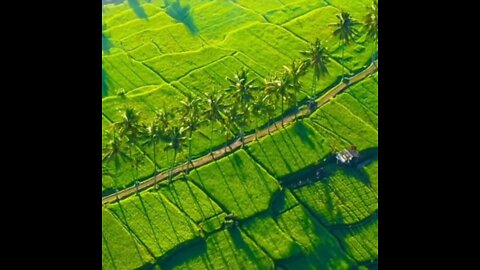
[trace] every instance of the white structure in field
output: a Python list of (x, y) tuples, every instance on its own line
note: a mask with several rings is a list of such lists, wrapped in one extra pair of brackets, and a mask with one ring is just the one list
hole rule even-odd
[(336, 153), (337, 165), (340, 161), (340, 163), (345, 164), (345, 163), (349, 164), (351, 160), (358, 158), (359, 158), (360, 154), (356, 149), (357, 148), (353, 145), (352, 144), (351, 149), (344, 149), (343, 151), (339, 152)]

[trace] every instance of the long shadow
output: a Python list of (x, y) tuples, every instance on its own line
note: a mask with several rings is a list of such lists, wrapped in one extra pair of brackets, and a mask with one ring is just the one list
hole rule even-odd
[(251, 153), (250, 150), (246, 149), (245, 150), (249, 155), (253, 166), (258, 176), (262, 181), (263, 184), (268, 191), (273, 192), (273, 190), (269, 187), (268, 182), (268, 181), (266, 178), (264, 173), (262, 173), (261, 166), (261, 165), (257, 163), (257, 161), (253, 158)]
[(102, 98), (108, 95), (109, 91), (109, 88), (107, 84), (108, 76), (108, 75), (104, 68), (102, 66)]
[(232, 164), (232, 166), (239, 180), (243, 187), (245, 192), (250, 200), (255, 210), (255, 212), (258, 212), (258, 209), (253, 199), (252, 200), (252, 196), (248, 190), (249, 189), (245, 186), (244, 181), (246, 178), (244, 173), (242, 172), (244, 171), (239, 170), (239, 168), (231, 158), (231, 155), (228, 155), (227, 157), (230, 161)]
[[(274, 136), (271, 136), (271, 139), (276, 148), (279, 155), (284, 163), (284, 164), (287, 168), (288, 171), (291, 172), (293, 171), (292, 167), (289, 164), (288, 160), (286, 160), (280, 149), (277, 144), (274, 138)], [(295, 158), (294, 160), (297, 165), (298, 165), (298, 163)], [(287, 149), (289, 149), (288, 146)]]
[(207, 246), (206, 241), (202, 240), (192, 245), (185, 246), (177, 250), (174, 255), (164, 258), (163, 256), (158, 259), (156, 263), (163, 269), (172, 269), (181, 264), (189, 261), (193, 259), (201, 256), (206, 266), (210, 264), (205, 263), (204, 256), (207, 252)]
[[(262, 153), (266, 159), (272, 171), (266, 170), (272, 175), (277, 176), (275, 172), (275, 167), (266, 152), (264, 148), (263, 147), (262, 142), (259, 140), (257, 143)], [(265, 167), (266, 168), (268, 166), (263, 165), (263, 167)], [(252, 156), (253, 158), (253, 154), (251, 154)], [(260, 161), (259, 164), (261, 164)]]
[(199, 180), (199, 184), (198, 185), (193, 181), (190, 182), (194, 185), (203, 193), (209, 198), (208, 200), (212, 209), (215, 209), (214, 204), (214, 203), (223, 211), (225, 211), (226, 208), (225, 207), (222, 203), (208, 193), (206, 188), (204, 184), (201, 176), (197, 168), (193, 168), (195, 169), (188, 174), (192, 174), (194, 170)]
[[(231, 237), (236, 248), (244, 250), (248, 258), (252, 261), (257, 261), (258, 259), (257, 257), (243, 238), (239, 228), (237, 226), (233, 226), (229, 231)], [(230, 241), (229, 243), (230, 247), (231, 247), (233, 252), (235, 253), (235, 250), (233, 246), (232, 247)]]
[[(291, 143), (294, 147), (291, 147), (294, 149), (298, 156), (301, 160), (302, 161), (304, 166), (308, 164), (304, 159), (302, 155), (298, 149), (299, 148), (295, 147), (295, 143), (292, 138), (288, 130), (285, 130), (285, 132)], [(288, 143), (286, 139), (285, 140), (285, 135), (282, 133), (280, 133), (281, 136), (283, 141), (284, 141), (287, 146), (288, 144)], [(313, 145), (309, 146), (312, 148), (317, 148)], [(290, 146), (289, 149), (290, 151), (293, 155), (291, 148), (290, 150)]]
[[(141, 241), (139, 237), (135, 233), (129, 224), (125, 213), (123, 207), (120, 202), (120, 200), (118, 200), (117, 203), (120, 209), (120, 210), (122, 217), (121, 219), (114, 211), (110, 211), (110, 212), (113, 216), (117, 218), (118, 221), (122, 224), (124, 224), (128, 232), (131, 234), (132, 238), (136, 237), (139, 242), (144, 245), (147, 249), (148, 250), (147, 246), (143, 243)], [(137, 254), (138, 252), (139, 257), (142, 258), (141, 253), (137, 245), (134, 240), (134, 244)], [(123, 217), (123, 221), (122, 219)]]
[(107, 251), (109, 257), (114, 268), (115, 269), (119, 268), (117, 267), (113, 258), (113, 256), (109, 247), (108, 242), (105, 236), (104, 237), (104, 233), (102, 229), (102, 238), (105, 244)]
[(300, 136), (301, 140), (308, 144), (310, 147), (315, 149), (316, 147), (314, 141), (310, 138), (316, 135), (313, 132), (307, 125), (305, 125), (303, 121), (299, 121), (301, 122), (297, 122), (297, 123), (293, 128), (298, 135)]
[(193, 18), (190, 11), (191, 10), (191, 6), (190, 5), (186, 5), (182, 7), (179, 0), (165, 0), (165, 10), (169, 16), (173, 18), (177, 21), (184, 24), (193, 35), (195, 35), (198, 33), (198, 29), (194, 22), (193, 23)]
[[(210, 240), (210, 243), (215, 246), (215, 250), (216, 248), (220, 254), (220, 255), (225, 266), (225, 267), (229, 268), (227, 267), (229, 266), (228, 259), (226, 259), (219, 244), (215, 238), (213, 236)], [(225, 233), (225, 231), (221, 231), (217, 233), (219, 234), (222, 233)]]
[(243, 217), (244, 212), (243, 212), (242, 208), (238, 202), (228, 183), (227, 179), (221, 167), (218, 163), (217, 160), (214, 160), (214, 162), (222, 176), (223, 181), (225, 185), (229, 191), (231, 196), (235, 202)]
[(161, 246), (158, 239), (156, 234), (155, 231), (154, 227), (152, 223), (149, 215), (144, 203), (143, 199), (140, 194), (141, 193), (138, 193), (138, 197), (142, 207), (144, 213), (147, 219), (151, 230), (156, 243), (158, 248), (162, 251), (164, 250)]
[(110, 54), (110, 49), (113, 47), (112, 44), (109, 39), (106, 35), (102, 33), (102, 49), (106, 54)]
[(132, 9), (136, 15), (138, 17), (142, 19), (148, 20), (148, 17), (143, 8), (140, 4), (138, 0), (127, 0), (129, 5)]

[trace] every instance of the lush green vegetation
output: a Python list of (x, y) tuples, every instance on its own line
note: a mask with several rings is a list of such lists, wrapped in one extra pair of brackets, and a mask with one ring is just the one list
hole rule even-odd
[[(371, 0), (345, 1), (270, 0), (266, 1), (242, 0), (141, 0), (102, 6), (102, 145), (103, 149), (102, 190), (104, 195), (133, 185), (162, 171), (170, 171), (176, 166), (200, 157), (259, 129), (288, 114), (295, 114), (298, 107), (307, 105), (335, 84), (359, 70), (376, 58), (377, 34), (376, 6)], [(375, 74), (349, 88), (311, 115), (247, 145), (236, 151), (199, 168), (190, 168), (175, 178), (171, 176), (151, 188), (106, 206), (102, 211), (102, 268), (107, 269), (359, 269), (376, 266), (378, 255), (378, 223), (376, 215), (378, 206), (378, 164), (375, 153), (378, 146), (378, 78)], [(336, 165), (331, 154), (353, 144), (362, 152), (361, 164)], [(318, 167), (327, 173), (319, 179), (311, 180)]]
[(247, 218), (257, 213), (264, 211), (268, 209), (273, 196), (280, 188), (278, 182), (248, 156), (245, 151), (239, 150), (233, 154), (193, 171), (189, 175), (195, 183), (200, 186), (213, 198), (223, 206), (227, 211), (235, 213), (241, 219)]
[(164, 196), (154, 193), (146, 192), (119, 202), (108, 207), (123, 224), (127, 228), (137, 237), (138, 237), (151, 253), (158, 257), (173, 249), (177, 246), (193, 239), (197, 236), (198, 229), (196, 225), (169, 202), (162, 197)]
[(114, 216), (108, 211), (104, 209), (102, 213), (102, 269), (134, 269), (153, 261), (152, 256), (147, 251), (145, 247), (140, 244)]

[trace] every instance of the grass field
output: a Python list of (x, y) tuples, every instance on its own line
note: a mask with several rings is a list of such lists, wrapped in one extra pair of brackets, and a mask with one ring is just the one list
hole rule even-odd
[(196, 184), (204, 189), (213, 198), (223, 206), (227, 211), (232, 212), (241, 219), (247, 218), (257, 213), (264, 211), (268, 209), (273, 195), (278, 191), (280, 187), (276, 179), (271, 176), (262, 168), (251, 159), (245, 151), (240, 150), (235, 153), (203, 167), (190, 173), (189, 175)]
[[(102, 269), (377, 269), (378, 251), (378, 77), (376, 73), (342, 92), (311, 115), (210, 163), (175, 177), (172, 183), (165, 182), (114, 203), (105, 205), (102, 210)], [(299, 101), (305, 101), (311, 94), (320, 95), (339, 82), (343, 74), (353, 74), (367, 65), (376, 51), (376, 43), (366, 35), (366, 28), (360, 26), (352, 44), (344, 45), (333, 33), (333, 24), (342, 10), (349, 12), (355, 20), (362, 22), (371, 1), (323, 0), (318, 1), (298, 0), (129, 0), (117, 5), (110, 4), (102, 6), (102, 147), (107, 146), (112, 138), (112, 124), (121, 121), (126, 108), (137, 110), (142, 123), (152, 123), (159, 109), (175, 113), (187, 95), (201, 97), (215, 90), (223, 92), (230, 84), (226, 77), (232, 78), (242, 67), (249, 71), (248, 77), (260, 85), (292, 63), (306, 58), (301, 54), (317, 37), (328, 49), (332, 60), (326, 64), (328, 75), (322, 76), (312, 91), (313, 73), (311, 68), (300, 80)], [(135, 180), (145, 180), (158, 171), (164, 171), (187, 160), (188, 148), (184, 147), (177, 155), (173, 165), (173, 150), (165, 151), (167, 143), (160, 140), (154, 148), (140, 139), (129, 146), (125, 156), (141, 158), (142, 162), (136, 168), (129, 159), (121, 159), (118, 167), (111, 161), (102, 168), (102, 195), (134, 185)], [(230, 127), (227, 137), (221, 123), (202, 125), (192, 135), (192, 158), (208, 155), (210, 147), (217, 150), (239, 133), (239, 127)], [(361, 165), (342, 166), (335, 163), (332, 151), (345, 148), (355, 144), (362, 156)], [(249, 132), (268, 123), (266, 115), (251, 117), (242, 130)], [(320, 166), (328, 172), (322, 179), (300, 185)], [(233, 213), (238, 223), (231, 228), (224, 225), (227, 215)], [(278, 101), (271, 116), (279, 120), (282, 112)], [(285, 102), (285, 111), (292, 111), (294, 102)]]

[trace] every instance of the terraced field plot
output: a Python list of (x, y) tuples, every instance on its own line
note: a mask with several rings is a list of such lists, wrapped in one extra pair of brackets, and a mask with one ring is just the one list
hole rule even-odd
[[(377, 73), (353, 85), (308, 116), (248, 144), (229, 154), (177, 176), (164, 178), (160, 184), (104, 206), (102, 212), (102, 269), (376, 269), (378, 254), (378, 165), (376, 154), (378, 147), (378, 100)], [(102, 168), (102, 194), (106, 195), (135, 185), (159, 172), (168, 172), (171, 167), (186, 163), (190, 151), (193, 159), (209, 157), (209, 152), (238, 142), (240, 130), (251, 133), (266, 126), (273, 119), (278, 120), (294, 111), (295, 102), (288, 99), (282, 112), (278, 97), (269, 117), (264, 113), (249, 116), (249, 121), (243, 125), (235, 122), (229, 125), (219, 120), (205, 120), (193, 131), (191, 142), (187, 137), (168, 142), (160, 138), (153, 146), (144, 136), (134, 140), (127, 139), (124, 146), (111, 145), (115, 138), (131, 134), (127, 109), (137, 111), (142, 126), (159, 120), (160, 110), (175, 115), (171, 123), (185, 121), (180, 102), (190, 96), (202, 98), (213, 93), (225, 93), (236, 73), (244, 68), (256, 86), (283, 72), (284, 66), (307, 59), (302, 53), (318, 37), (328, 49), (331, 61), (325, 64), (329, 73), (313, 83), (313, 68), (299, 78), (298, 102), (305, 108), (309, 96), (318, 97), (340, 82), (343, 75), (356, 74), (370, 63), (376, 51), (376, 43), (366, 35), (366, 28), (360, 26), (352, 44), (346, 46), (332, 34), (339, 12), (348, 11), (358, 22), (363, 20), (371, 0), (343, 1), (272, 0), (264, 1), (242, 0), (128, 0), (119, 5), (103, 5), (102, 22), (102, 146), (115, 154)], [(350, 165), (336, 164), (331, 150), (349, 148), (353, 143), (362, 155), (357, 163)], [(253, 96), (264, 97), (262, 89)], [(219, 117), (228, 120), (225, 110)], [(314, 173), (320, 169), (322, 173), (320, 178)], [(233, 217), (233, 226), (225, 221)]]

